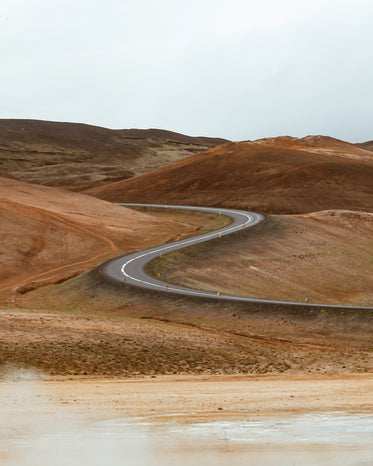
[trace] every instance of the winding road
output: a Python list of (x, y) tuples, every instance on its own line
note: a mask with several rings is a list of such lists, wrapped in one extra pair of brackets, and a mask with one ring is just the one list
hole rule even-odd
[[(127, 207), (146, 207), (198, 211), (221, 214), (231, 218), (230, 224), (214, 231), (189, 238), (118, 257), (107, 262), (100, 267), (103, 276), (111, 281), (118, 282), (151, 290), (161, 291), (168, 293), (241, 302), (292, 305), (311, 307), (320, 307), (348, 309), (353, 309), (353, 306), (300, 302), (284, 301), (228, 295), (218, 291), (213, 292), (198, 290), (167, 283), (150, 275), (146, 271), (147, 264), (154, 259), (164, 254), (196, 244), (208, 241), (256, 225), (264, 220), (265, 216), (255, 212), (226, 209), (184, 206), (153, 204), (117, 203)], [(373, 309), (373, 307), (359, 307), (359, 309)]]

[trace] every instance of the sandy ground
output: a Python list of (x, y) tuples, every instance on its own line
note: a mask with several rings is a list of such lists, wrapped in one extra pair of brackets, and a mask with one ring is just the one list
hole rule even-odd
[(373, 412), (373, 375), (355, 375), (357, 376), (328, 378), (286, 377), (206, 377), (200, 378), (162, 377), (145, 381), (82, 381), (78, 383), (66, 380), (63, 384), (48, 382), (58, 401), (81, 406), (85, 410), (87, 406), (94, 412), (103, 408), (106, 412), (113, 410), (116, 414), (135, 416), (149, 415), (153, 417), (176, 413), (182, 413), (186, 419), (201, 419), (236, 418), (249, 414), (282, 414), (330, 411), (356, 411)]
[[(176, 414), (185, 421), (205, 421), (221, 419), (245, 419), (249, 416), (282, 416), (309, 413), (336, 412), (361, 413), (373, 413), (373, 374), (355, 374), (353, 375), (317, 376), (289, 375), (267, 376), (160, 376), (153, 378), (120, 380), (116, 379), (89, 379), (65, 378), (26, 382), (37, 387), (38, 392), (47, 394), (48, 401), (55, 405), (63, 405), (75, 412), (96, 419), (119, 417), (129, 417), (146, 416), (154, 421), (160, 418), (171, 417)], [(1, 399), (11, 407), (12, 391), (10, 390), (19, 376), (0, 382)]]

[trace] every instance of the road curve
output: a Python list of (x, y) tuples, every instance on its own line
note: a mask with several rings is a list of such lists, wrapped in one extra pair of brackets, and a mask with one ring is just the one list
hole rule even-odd
[(193, 289), (164, 282), (148, 274), (145, 269), (149, 262), (162, 255), (180, 249), (239, 231), (245, 228), (254, 226), (264, 220), (266, 216), (254, 212), (229, 209), (151, 204), (117, 203), (127, 207), (146, 207), (198, 211), (221, 214), (231, 218), (230, 224), (215, 231), (189, 238), (118, 257), (107, 262), (100, 267), (101, 275), (111, 281), (152, 290), (162, 291), (167, 293), (242, 302), (293, 305), (308, 307), (320, 307), (348, 309), (373, 309), (373, 307), (358, 307), (342, 305), (285, 301), (246, 297), (223, 294), (218, 291), (211, 292)]

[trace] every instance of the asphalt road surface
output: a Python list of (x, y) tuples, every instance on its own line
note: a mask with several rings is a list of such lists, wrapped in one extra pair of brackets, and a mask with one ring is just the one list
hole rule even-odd
[[(228, 295), (222, 293), (218, 290), (211, 292), (194, 289), (167, 283), (147, 274), (145, 270), (148, 263), (154, 259), (170, 252), (226, 235), (251, 227), (263, 221), (265, 216), (255, 212), (225, 209), (184, 206), (149, 204), (119, 203), (119, 205), (130, 207), (143, 207), (200, 211), (221, 214), (231, 218), (232, 222), (228, 225), (217, 230), (190, 238), (174, 242), (115, 258), (107, 262), (100, 267), (103, 276), (111, 281), (118, 282), (128, 285), (175, 294), (242, 302), (278, 304), (334, 308), (343, 308), (350, 309), (354, 306), (333, 305), (318, 303), (284, 301)], [(373, 307), (356, 307), (360, 309), (373, 309)]]

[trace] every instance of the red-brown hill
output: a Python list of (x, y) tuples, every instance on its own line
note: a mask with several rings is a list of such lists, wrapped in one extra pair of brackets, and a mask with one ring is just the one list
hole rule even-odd
[(23, 293), (50, 283), (57, 283), (93, 267), (107, 258), (120, 252), (131, 251), (160, 244), (168, 240), (175, 239), (178, 235), (193, 234), (209, 222), (205, 217), (192, 217), (188, 215), (161, 217), (154, 213), (147, 213), (121, 207), (90, 196), (39, 185), (26, 183), (0, 176), (0, 296), (16, 293)]
[(122, 202), (166, 203), (173, 204), (223, 206), (227, 204), (231, 207), (290, 214), (335, 209), (373, 211), (373, 152), (357, 145), (322, 136), (309, 136), (302, 139), (287, 137), (260, 140), (251, 142), (225, 143), (206, 152), (169, 165), (140, 176), (86, 191), (86, 193), (111, 201)]

